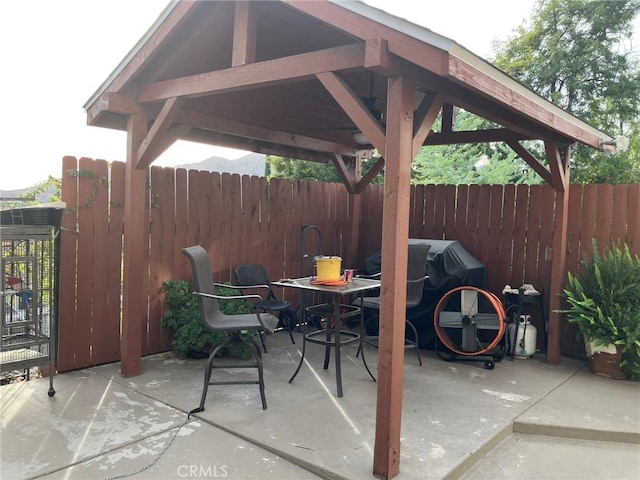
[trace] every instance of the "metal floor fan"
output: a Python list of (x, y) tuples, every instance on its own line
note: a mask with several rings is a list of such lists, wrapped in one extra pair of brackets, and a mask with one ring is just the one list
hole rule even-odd
[(505, 335), (505, 319), (506, 315), (501, 301), (492, 293), (473, 286), (462, 286), (453, 289), (446, 293), (437, 304), (434, 315), (434, 323), (436, 335), (435, 350), (440, 358), (447, 361), (469, 361), (484, 362), (485, 369), (493, 369), (496, 362), (503, 358), (507, 349), (505, 344), (500, 345)]

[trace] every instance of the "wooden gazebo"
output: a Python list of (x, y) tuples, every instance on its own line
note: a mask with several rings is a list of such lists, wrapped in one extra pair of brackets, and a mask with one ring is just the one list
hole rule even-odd
[[(399, 472), (404, 343), (405, 288), (411, 163), (422, 146), (484, 142), (505, 142), (560, 194), (555, 216), (560, 227), (554, 232), (547, 359), (552, 365), (560, 362), (560, 336), (557, 293), (563, 284), (568, 207), (569, 161), (572, 144), (579, 142), (599, 150), (611, 149), (612, 138), (553, 105), (448, 38), (360, 2), (286, 1), (179, 1), (170, 3), (159, 18), (85, 105), (88, 124), (127, 131), (127, 160), (125, 208), (124, 297), (121, 347), (123, 376), (139, 375), (141, 367), (141, 319), (143, 306), (130, 295), (130, 286), (140, 284), (144, 273), (140, 263), (144, 246), (142, 222), (147, 169), (161, 152), (180, 139), (324, 163), (333, 162), (353, 200), (353, 218), (358, 218), (359, 194), (383, 167), (385, 171), (382, 248), (384, 252), (381, 318), (390, 320), (381, 324), (376, 427), (373, 474), (382, 478), (392, 478)], [(456, 107), (490, 120), (501, 127), (480, 131), (454, 131), (453, 124)], [(521, 146), (522, 140), (541, 140), (546, 150), (546, 165)], [(374, 168), (362, 177), (360, 164), (374, 149), (381, 155)], [(350, 229), (351, 255), (359, 237), (357, 224)], [(434, 123), (440, 115), (441, 123), (434, 134)]]

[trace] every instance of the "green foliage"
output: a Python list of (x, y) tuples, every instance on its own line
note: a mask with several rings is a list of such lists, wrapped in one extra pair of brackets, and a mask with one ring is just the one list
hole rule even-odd
[[(505, 144), (501, 143), (486, 144), (446, 145), (425, 147), (421, 149), (412, 166), (412, 184), (502, 184), (511, 183), (540, 184), (543, 180)], [(267, 160), (267, 177), (272, 178), (287, 178), (295, 180), (334, 182), (342, 182), (334, 166), (330, 164), (322, 164), (279, 157), (269, 156)], [(457, 110), (455, 130), (476, 130), (495, 127), (494, 124), (462, 110)], [(364, 176), (376, 162), (378, 157), (371, 158), (362, 162), (362, 172)], [(373, 179), (373, 184), (382, 184), (384, 180), (384, 170)]]
[[(412, 184), (447, 184), (451, 185), (470, 184), (505, 184), (509, 183), (518, 184), (539, 184), (543, 181), (536, 173), (505, 144), (501, 143), (492, 143), (430, 146), (422, 148), (413, 163)], [(497, 127), (496, 125), (461, 109), (456, 109), (454, 131), (467, 131), (480, 130)]]
[(493, 151), (485, 149), (485, 145), (476, 144), (448, 145), (430, 147), (421, 149), (413, 165), (412, 184), (446, 184), (450, 185), (471, 184), (541, 184), (542, 180), (526, 163), (516, 156), (513, 151), (504, 151), (501, 145), (496, 145)]
[(576, 324), (585, 338), (601, 345), (615, 344), (621, 347), (623, 355), (623, 362), (634, 378), (640, 378), (640, 294), (640, 257), (631, 255), (627, 244), (620, 246), (613, 244), (601, 255), (594, 240), (592, 258), (584, 257), (582, 261), (582, 272), (576, 275), (569, 273), (568, 282), (561, 295), (567, 302), (568, 308), (561, 311), (570, 323)]
[[(465, 184), (543, 184), (542, 179), (504, 143), (445, 145), (424, 147), (419, 152), (412, 166), (412, 184), (450, 184), (454, 185)], [(267, 178), (287, 178), (295, 180), (342, 182), (334, 166), (330, 164), (322, 164), (279, 157), (269, 156), (267, 160)], [(459, 131), (478, 130), (497, 127), (497, 125), (458, 108), (456, 115), (454, 130)], [(364, 176), (379, 158), (375, 156), (362, 162), (362, 173)], [(384, 169), (373, 179), (372, 184), (382, 184), (384, 180)], [(534, 143), (533, 148), (529, 146), (530, 151), (542, 153), (537, 156), (544, 159), (543, 150)]]
[[(293, 180), (310, 181), (319, 181), (329, 183), (341, 183), (342, 181), (334, 165), (330, 163), (326, 164), (275, 156), (267, 156), (266, 161), (266, 174), (267, 178), (285, 178)], [(367, 159), (362, 161), (362, 170), (364, 175), (375, 164), (377, 157), (371, 159)], [(383, 182), (383, 176), (380, 172), (371, 183), (380, 184)]]
[[(222, 342), (227, 338), (227, 334), (223, 332), (212, 332), (206, 329), (201, 322), (198, 298), (192, 294), (192, 290), (187, 282), (183, 280), (168, 280), (163, 283), (163, 290), (165, 294), (165, 302), (171, 307), (165, 311), (161, 320), (161, 325), (171, 330), (173, 334), (172, 349), (180, 358), (197, 355), (213, 346)], [(219, 300), (220, 311), (229, 315), (252, 312), (251, 304), (243, 300), (235, 299), (231, 300)], [(249, 358), (252, 354), (246, 349), (233, 346), (220, 353), (224, 355), (228, 355), (243, 358)], [(239, 290), (221, 287), (216, 289), (216, 295), (227, 296), (240, 295)], [(242, 335), (253, 335), (248, 333)]]
[(47, 179), (30, 187), (17, 197), (21, 200), (6, 200), (0, 201), (0, 207), (5, 208), (19, 208), (26, 205), (33, 205), (41, 203), (57, 202), (61, 200), (61, 180), (50, 176)]
[[(624, 135), (633, 140), (640, 135), (640, 65), (631, 45), (633, 22), (640, 12), (640, 0), (596, 1), (572, 0), (539, 0), (528, 22), (516, 29), (514, 36), (506, 41), (494, 43), (495, 57), (493, 64), (565, 110), (613, 136)], [(630, 183), (640, 181), (640, 157), (636, 140), (636, 146), (610, 157), (586, 147), (578, 147), (572, 154), (572, 181), (580, 183)]]
[(49, 175), (47, 179), (29, 188), (22, 196), (29, 198), (32, 197), (40, 198), (42, 196), (46, 196), (46, 202), (57, 202), (61, 200), (61, 183), (60, 179), (55, 178)]
[[(244, 299), (231, 299), (229, 300), (218, 300), (218, 305), (222, 313), (229, 315), (251, 313), (253, 312), (253, 305)], [(215, 294), (221, 296), (235, 296), (242, 295), (241, 291), (229, 285), (229, 287), (215, 287)]]
[(91, 181), (92, 185), (91, 191), (87, 198), (77, 207), (67, 209), (70, 211), (76, 212), (82, 208), (89, 208), (93, 206), (102, 186), (105, 192), (108, 191), (109, 186), (109, 182), (108, 178), (90, 170), (77, 170), (73, 169), (68, 171), (68, 175), (82, 179), (87, 179)]
[(332, 183), (342, 182), (333, 164), (324, 164), (313, 162), (274, 156), (267, 156), (266, 161), (266, 174), (267, 178), (286, 178), (294, 180), (313, 181), (318, 181)]

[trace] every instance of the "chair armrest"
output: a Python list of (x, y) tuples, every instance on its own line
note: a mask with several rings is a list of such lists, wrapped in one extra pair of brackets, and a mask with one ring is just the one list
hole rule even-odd
[(410, 280), (407, 280), (407, 283), (416, 283), (421, 282), (429, 278), (429, 275), (427, 275), (425, 276)]
[[(213, 298), (221, 300), (240, 299), (252, 299), (263, 300), (259, 295), (252, 295), (230, 296), (224, 296), (199, 292), (192, 292), (192, 294), (197, 296), (204, 297)], [(272, 327), (268, 326), (264, 321), (260, 315), (272, 315), (264, 312), (255, 312), (258, 321), (261, 326), (263, 331), (268, 334), (272, 334), (274, 331), (277, 324), (277, 318), (275, 318), (274, 326)]]
[[(429, 278), (429, 275), (425, 275), (425, 276), (418, 278), (410, 280), (407, 280), (407, 283), (415, 283), (423, 281)], [(357, 278), (368, 278), (370, 279), (377, 278), (381, 276), (381, 272), (376, 274), (370, 275), (357, 275)]]
[[(269, 335), (274, 333), (277, 326), (279, 322), (278, 318), (274, 316), (268, 312), (260, 312), (256, 311), (255, 313), (260, 324), (264, 332)], [(263, 319), (261, 315), (266, 315), (273, 318), (273, 322), (272, 320), (272, 325), (267, 325)]]
[(260, 295), (254, 294), (235, 296), (224, 296), (199, 292), (192, 292), (193, 296), (194, 295), (222, 300), (241, 299), (247, 299), (262, 300), (262, 297)]
[[(266, 289), (267, 291), (265, 295), (260, 295), (256, 294), (254, 295), (258, 295), (261, 301), (265, 300), (265, 296), (267, 299), (271, 293), (271, 288), (267, 285), (241, 285), (243, 286), (237, 285), (223, 284), (214, 282), (214, 286), (229, 289), (233, 289), (238, 290), (242, 292), (246, 289)], [(232, 298), (230, 297), (224, 297), (227, 298)]]
[(270, 289), (269, 285), (262, 284), (258, 285), (234, 285), (222, 284), (214, 283), (215, 286), (217, 286), (235, 289), (239, 290), (250, 289), (265, 289), (270, 290)]
[(354, 277), (358, 278), (373, 279), (381, 277), (381, 272), (378, 273), (369, 275), (365, 274), (359, 274)]

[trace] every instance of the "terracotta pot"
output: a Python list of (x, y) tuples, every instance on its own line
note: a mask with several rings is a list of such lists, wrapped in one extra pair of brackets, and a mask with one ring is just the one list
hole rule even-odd
[(622, 354), (619, 346), (612, 345), (596, 347), (592, 345), (587, 344), (587, 353), (589, 360), (589, 365), (591, 370), (594, 374), (609, 378), (623, 380), (629, 378), (629, 373), (625, 368), (620, 366), (622, 359)]

